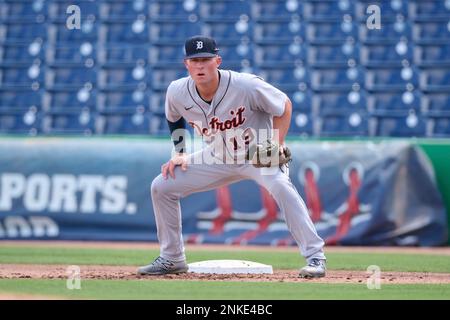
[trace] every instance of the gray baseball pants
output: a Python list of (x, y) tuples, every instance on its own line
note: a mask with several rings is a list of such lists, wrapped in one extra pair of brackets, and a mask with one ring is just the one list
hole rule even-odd
[(182, 232), (180, 199), (194, 193), (212, 190), (222, 186), (242, 180), (251, 179), (268, 190), (277, 203), (285, 219), (288, 229), (299, 247), (301, 255), (309, 262), (312, 258), (325, 259), (323, 250), (324, 242), (318, 235), (308, 213), (306, 205), (289, 178), (288, 174), (277, 168), (272, 168), (276, 171), (271, 174), (267, 174), (261, 169), (256, 168), (250, 164), (194, 164), (189, 164), (186, 171), (182, 171), (178, 165), (175, 169), (175, 179), (169, 176), (167, 180), (160, 174), (153, 181), (151, 187), (151, 197), (156, 221), (158, 238), (160, 245), (160, 255), (164, 258), (174, 261), (182, 261), (186, 259)]

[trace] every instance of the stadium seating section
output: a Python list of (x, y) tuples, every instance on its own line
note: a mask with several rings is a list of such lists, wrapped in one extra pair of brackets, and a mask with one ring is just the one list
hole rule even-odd
[[(167, 135), (168, 131), (164, 115), (165, 90), (170, 82), (187, 74), (182, 62), (184, 38), (198, 34), (210, 35), (216, 38), (224, 61), (222, 67), (257, 74), (287, 93), (293, 103), (292, 125), (289, 132), (291, 136), (316, 137), (450, 137), (450, 0), (164, 0), (0, 0), (0, 134), (52, 135), (57, 134), (95, 135), (124, 134)], [(381, 29), (368, 29), (367, 21), (372, 12), (367, 8), (375, 3), (381, 10)], [(67, 19), (74, 13), (72, 5), (78, 6), (81, 14), (80, 29), (67, 28)]]

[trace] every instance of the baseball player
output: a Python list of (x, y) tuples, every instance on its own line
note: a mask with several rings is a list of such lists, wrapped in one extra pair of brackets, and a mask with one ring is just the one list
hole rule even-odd
[(244, 154), (248, 155), (249, 146), (267, 138), (261, 132), (267, 132), (282, 151), (290, 123), (292, 106), (288, 97), (282, 92), (255, 75), (219, 69), (222, 60), (218, 53), (215, 40), (204, 36), (195, 36), (186, 40), (184, 63), (190, 76), (173, 81), (168, 87), (165, 105), (165, 112), (171, 133), (178, 132), (186, 127), (186, 122), (190, 125), (204, 138), (206, 146), (202, 150), (187, 154), (184, 137), (172, 135), (176, 151), (170, 160), (161, 166), (161, 174), (154, 179), (151, 186), (151, 194), (160, 246), (160, 256), (150, 264), (139, 268), (138, 275), (162, 275), (170, 273), (182, 273), (188, 271), (182, 234), (180, 199), (194, 193), (210, 190), (245, 179), (252, 179), (267, 189), (276, 201), (285, 218), (289, 230), (299, 247), (301, 255), (306, 259), (307, 265), (300, 269), (300, 277), (324, 277), (326, 272), (326, 260), (323, 249), (324, 242), (318, 235), (308, 213), (306, 205), (290, 180), (286, 166), (277, 166), (270, 168), (259, 168), (248, 162), (237, 161)]

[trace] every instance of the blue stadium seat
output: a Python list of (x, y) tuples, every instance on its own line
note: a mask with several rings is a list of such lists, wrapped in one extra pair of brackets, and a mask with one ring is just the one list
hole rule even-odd
[(112, 20), (103, 20), (100, 31), (101, 37), (105, 39), (105, 42), (110, 43), (147, 43), (150, 38), (149, 29), (149, 24), (146, 20), (144, 15), (141, 15), (137, 18), (128, 19)]
[(359, 24), (359, 32), (360, 40), (366, 42), (389, 41), (397, 41), (404, 37), (410, 38), (412, 33), (412, 27), (410, 22), (406, 20), (403, 16), (397, 17), (394, 19), (388, 19), (383, 16), (382, 23), (382, 27), (379, 29), (371, 29), (367, 28), (367, 25), (365, 20)]
[(417, 90), (409, 91), (404, 90), (403, 92), (397, 91), (391, 91), (382, 90), (374, 92), (370, 91), (370, 93), (367, 97), (367, 108), (369, 111), (382, 110), (408, 110), (413, 109), (417, 110), (421, 109), (421, 99), (422, 95), (420, 91)]
[(0, 109), (6, 109), (19, 108), (21, 109), (28, 108), (31, 106), (35, 106), (39, 110), (42, 105), (42, 90), (31, 90), (31, 88), (10, 87), (4, 86), (0, 86)]
[(151, 117), (150, 118), (150, 134), (157, 135), (161, 135), (166, 136), (170, 134), (170, 133), (165, 115), (160, 113), (153, 113)]
[(45, 15), (47, 11), (47, 5), (46, 1), (42, 0), (3, 0), (0, 9), (0, 20), (7, 19), (7, 18), (14, 19), (19, 19), (24, 17), (28, 17), (35, 16), (40, 14)]
[(139, 85), (147, 85), (149, 78), (149, 68), (145, 65), (130, 65), (126, 64), (118, 65), (110, 64), (112, 65), (103, 65), (99, 72), (99, 79), (98, 84), (102, 89), (123, 88), (135, 88)]
[(113, 90), (103, 90), (99, 93), (97, 106), (98, 110), (107, 111), (121, 110), (126, 109), (130, 109), (134, 108), (138, 105), (144, 107), (144, 109), (148, 110), (149, 102), (149, 94), (148, 90), (140, 90), (137, 88), (134, 90), (119, 90), (115, 89)]
[(291, 125), (289, 129), (289, 133), (290, 135), (307, 137), (315, 135), (314, 128), (314, 116), (309, 112), (305, 112), (293, 111), (292, 116)]
[(334, 19), (336, 20), (330, 20), (309, 22), (306, 27), (306, 37), (308, 41), (340, 41), (344, 42), (347, 37), (357, 38), (358, 30), (358, 25), (354, 22), (348, 22), (344, 24), (341, 20)]
[(357, 62), (359, 61), (359, 45), (354, 43), (355, 41), (351, 38), (344, 43), (340, 42), (336, 43), (330, 43), (330, 41), (320, 42), (311, 42), (305, 49), (307, 52), (307, 60), (308, 64), (318, 67), (321, 66), (328, 66), (330, 67), (334, 65), (338, 66), (341, 65), (347, 65), (349, 58)]
[(349, 137), (355, 137), (368, 136), (369, 132), (368, 117), (367, 113), (361, 110), (349, 109), (338, 109), (336, 110), (331, 110), (327, 112), (321, 113), (321, 117), (319, 133), (320, 136)]
[(234, 0), (204, 0), (200, 2), (200, 6), (199, 10), (201, 18), (206, 18), (223, 20), (224, 18), (229, 19), (234, 19), (238, 18), (242, 15), (250, 16), (250, 1)]
[(444, 40), (448, 40), (450, 35), (450, 30), (448, 29), (448, 25), (449, 17), (445, 17), (439, 20), (435, 19), (431, 21), (415, 21), (413, 27), (413, 40), (415, 41), (426, 40), (424, 41)]
[(365, 82), (366, 88), (370, 90), (383, 91), (390, 91), (395, 90), (400, 91), (404, 91), (405, 86), (409, 83), (416, 87), (417, 87), (419, 82), (418, 75), (419, 71), (415, 68), (407, 67), (408, 68), (394, 67), (384, 68), (381, 66), (374, 68), (367, 68), (365, 74)]
[(199, 5), (198, 1), (192, 0), (154, 0), (149, 4), (150, 8), (150, 17), (153, 19), (182, 19), (187, 20), (190, 18), (198, 19), (198, 9)]
[(184, 58), (184, 43), (178, 43), (176, 42), (171, 44), (153, 44), (149, 50), (150, 54), (150, 63), (154, 64), (175, 63), (181, 63)]
[(450, 111), (446, 110), (448, 111), (442, 111), (438, 113), (436, 113), (428, 114), (431, 132), (430, 134), (432, 137), (443, 138), (449, 138), (450, 136)]
[(149, 134), (150, 128), (150, 113), (146, 112), (143, 107), (139, 107), (132, 109), (125, 109), (120, 111), (116, 110), (113, 112), (102, 112), (99, 118), (99, 122), (101, 123), (101, 133), (106, 134)]
[(312, 111), (312, 91), (308, 87), (306, 83), (302, 82), (296, 87), (280, 87), (281, 90), (287, 94), (291, 101), (293, 106), (293, 110), (299, 111), (300, 112), (304, 112), (308, 113)]
[(241, 72), (252, 73), (254, 72), (254, 70), (249, 60), (243, 59), (239, 61), (223, 61), (220, 67), (221, 69), (228, 70), (233, 70)]
[(305, 38), (306, 30), (306, 24), (300, 20), (299, 15), (292, 15), (290, 20), (270, 19), (267, 20), (262, 17), (256, 20), (254, 26), (254, 41), (261, 42), (276, 43), (281, 40), (282, 41), (292, 41), (296, 37)]
[(17, 134), (22, 134), (35, 135), (40, 132), (41, 118), (41, 113), (33, 106), (29, 108), (15, 108), (6, 110), (0, 108), (0, 133)]
[(426, 67), (441, 66), (450, 67), (450, 40), (446, 41), (434, 41), (426, 43), (421, 42), (416, 44), (414, 51), (414, 62), (419, 66)]
[(264, 17), (269, 20), (274, 18), (279, 19), (289, 20), (293, 14), (301, 14), (303, 11), (303, 2), (298, 0), (285, 0), (281, 1), (265, 0), (256, 0), (251, 2), (252, 6), (251, 10), (253, 17)]
[(351, 109), (359, 111), (362, 110), (366, 110), (366, 92), (363, 90), (351, 90), (341, 91), (335, 90), (337, 91), (332, 91), (314, 92), (312, 99), (312, 104), (313, 112), (319, 112), (322, 114), (332, 112), (336, 110), (345, 109)]
[(47, 53), (47, 63), (53, 64), (64, 65), (75, 65), (82, 66), (85, 64), (89, 65), (91, 63), (95, 60), (97, 55), (95, 43), (90, 42), (86, 41), (86, 42), (75, 44), (59, 44), (55, 46), (48, 46)]
[(272, 66), (264, 67), (259, 68), (255, 73), (266, 81), (276, 86), (286, 85), (289, 84), (293, 85), (297, 85), (298, 81), (296, 77), (295, 68), (293, 64), (284, 66), (282, 65), (278, 67), (276, 65)]
[(165, 89), (157, 90), (154, 89), (151, 94), (150, 101), (150, 110), (155, 113), (157, 113), (164, 114), (165, 110), (165, 105), (166, 91)]
[(253, 25), (245, 20), (242, 20), (242, 23), (238, 23), (240, 20), (213, 20), (205, 17), (202, 30), (204, 33), (216, 39), (218, 43), (224, 40), (234, 40), (236, 41), (242, 39), (242, 37), (251, 37), (253, 30)]
[(3, 37), (5, 41), (10, 43), (17, 42), (21, 43), (25, 41), (31, 42), (33, 40), (39, 38), (46, 38), (46, 24), (42, 21), (36, 22), (32, 20), (17, 20), (13, 21), (3, 21), (3, 27), (4, 31), (0, 33), (4, 33)]
[(447, 2), (439, 0), (414, 0), (409, 3), (409, 10), (411, 18), (416, 19), (427, 19), (431, 20), (436, 19), (436, 17), (450, 17), (450, 8)]
[(46, 81), (46, 86), (49, 88), (70, 87), (74, 87), (78, 88), (83, 86), (86, 83), (94, 83), (95, 85), (97, 74), (96, 68), (89, 68), (82, 66), (66, 66), (53, 65), (47, 66)]
[(274, 63), (280, 66), (288, 65), (292, 64), (292, 61), (299, 60), (305, 60), (305, 51), (301, 44), (295, 42), (287, 41), (283, 43), (279, 42), (275, 44), (265, 43), (259, 43), (255, 45), (255, 63), (261, 65), (265, 63)]
[(344, 14), (354, 15), (354, 6), (353, 1), (345, 0), (314, 0), (312, 1), (305, 1), (303, 12), (304, 16), (310, 19), (332, 19), (341, 16)]
[(402, 61), (405, 60), (412, 61), (412, 53), (413, 51), (410, 44), (403, 41), (399, 42), (393, 41), (387, 41), (383, 42), (377, 42), (371, 43), (367, 42), (362, 45), (361, 49), (361, 64), (368, 66), (378, 67), (381, 66), (387, 67), (388, 66), (401, 66)]
[(425, 68), (421, 70), (420, 79), (420, 88), (425, 91), (443, 91), (450, 92), (450, 68), (448, 67), (446, 68), (437, 66), (433, 68)]
[(53, 23), (49, 24), (47, 28), (48, 32), (48, 36), (50, 43), (69, 43), (73, 44), (78, 43), (82, 43), (87, 41), (92, 43), (97, 40), (98, 35), (99, 21), (87, 18), (81, 22), (81, 29), (68, 29), (66, 25), (66, 21), (54, 21)]
[(351, 90), (353, 83), (364, 83), (364, 73), (362, 69), (355, 67), (351, 70), (346, 67), (334, 68), (313, 68), (311, 71), (311, 85), (313, 89), (318, 90)]
[(87, 107), (94, 110), (96, 103), (96, 93), (91, 86), (87, 85), (80, 87), (67, 87), (61, 86), (61, 88), (48, 88), (44, 95), (44, 99), (43, 106), (45, 110), (71, 109), (78, 110)]
[(230, 41), (222, 40), (217, 44), (220, 49), (219, 54), (223, 59), (223, 61), (227, 63), (230, 62), (239, 63), (242, 59), (253, 60), (254, 52), (254, 44), (248, 39), (244, 38), (239, 41)]
[(45, 56), (44, 57), (45, 50), (41, 47), (43, 47), (43, 40), (39, 38), (32, 41), (21, 43), (6, 43), (0, 46), (0, 64), (4, 63), (21, 62), (25, 62), (32, 63), (33, 60), (36, 59), (44, 60)]
[(76, 109), (65, 109), (53, 110), (46, 112), (43, 120), (42, 129), (44, 134), (66, 134), (91, 135), (95, 133), (95, 121), (96, 115), (86, 108), (81, 111)]
[(114, 64), (131, 63), (135, 63), (139, 60), (142, 60), (144, 63), (149, 61), (149, 53), (151, 50), (148, 44), (141, 44), (113, 43), (109, 43), (99, 49), (99, 59), (101, 63)]
[(191, 36), (198, 34), (203, 34), (201, 26), (199, 23), (182, 20), (173, 20), (155, 19), (151, 21), (150, 28), (150, 38), (153, 43), (184, 43), (185, 39)]
[(421, 115), (411, 111), (397, 111), (389, 110), (389, 111), (374, 113), (372, 118), (375, 120), (375, 136), (392, 137), (422, 137), (426, 135), (426, 120)]
[(153, 66), (152, 73), (152, 86), (153, 90), (166, 90), (170, 83), (175, 80), (179, 79), (179, 78), (188, 76), (186, 68), (181, 64), (170, 66), (162, 67), (156, 66), (158, 65)]
[(447, 92), (439, 92), (435, 93), (431, 92), (424, 92), (426, 93), (422, 96), (421, 103), (421, 109), (423, 112), (436, 111), (450, 111), (450, 94)]
[(10, 65), (4, 63), (0, 68), (0, 84), (30, 85), (34, 82), (43, 82), (44, 76), (44, 71), (39, 63), (35, 64), (24, 64), (14, 63)]
[(114, 19), (126, 17), (135, 17), (140, 14), (147, 14), (148, 10), (148, 2), (145, 0), (122, 0), (120, 1), (101, 1), (99, 9), (100, 17), (103, 19)]

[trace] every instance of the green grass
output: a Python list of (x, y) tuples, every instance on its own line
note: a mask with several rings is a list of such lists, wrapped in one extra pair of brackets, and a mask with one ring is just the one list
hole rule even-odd
[(254, 299), (269, 300), (342, 299), (367, 300), (378, 299), (450, 299), (450, 284), (426, 285), (381, 285), (380, 289), (368, 290), (365, 284), (334, 284), (312, 283), (283, 283), (231, 282), (203, 282), (191, 281), (187, 282), (179, 281), (168, 281), (156, 280), (152, 281), (134, 280), (111, 280), (107, 281), (97, 280), (81, 280), (81, 290), (67, 290), (65, 280), (10, 279), (8, 280), (0, 280), (0, 291), (18, 293), (62, 297), (73, 299), (121, 299), (182, 300), (186, 299), (193, 300), (250, 300)]
[[(75, 265), (95, 264), (102, 265), (133, 265), (137, 266), (149, 263), (154, 258), (158, 255), (159, 251), (155, 250), (94, 249), (90, 248), (83, 249), (79, 248), (55, 248), (9, 247), (0, 247), (0, 263), (17, 264), (52, 264)], [(450, 256), (390, 253), (327, 253), (328, 268), (335, 270), (366, 270), (369, 265), (377, 265), (384, 271), (427, 272), (433, 272), (450, 273)], [(272, 265), (276, 269), (296, 269), (304, 264), (304, 259), (294, 252), (289, 252), (282, 249), (267, 252), (246, 250), (245, 248), (238, 251), (199, 251), (191, 250), (187, 252), (188, 262), (218, 259), (237, 259), (248, 260)]]
[[(357, 284), (334, 284), (307, 282), (246, 282), (214, 281), (191, 281), (150, 279), (122, 280), (81, 280), (81, 290), (71, 290), (67, 289), (65, 280), (35, 279), (0, 279), (0, 292), (29, 294), (60, 297), (72, 299), (104, 299), (201, 300), (248, 300), (255, 299), (268, 300), (351, 299), (376, 300), (405, 299), (409, 300), (420, 299), (450, 299), (450, 284), (381, 284), (380, 290), (369, 290), (365, 283)], [(0, 264), (52, 264), (75, 265), (95, 264), (102, 265), (130, 265), (139, 266), (149, 262), (158, 255), (159, 250), (129, 249), (116, 249), (27, 247), (1, 246), (0, 251)], [(438, 255), (387, 253), (339, 253), (327, 253), (329, 270), (366, 270), (369, 265), (378, 265), (382, 271), (450, 272), (450, 256)], [(297, 269), (304, 264), (304, 260), (297, 253), (280, 248), (266, 252), (237, 247), (235, 251), (212, 251), (189, 249), (187, 253), (188, 262), (217, 259), (239, 259), (255, 261), (272, 265), (276, 269)]]

